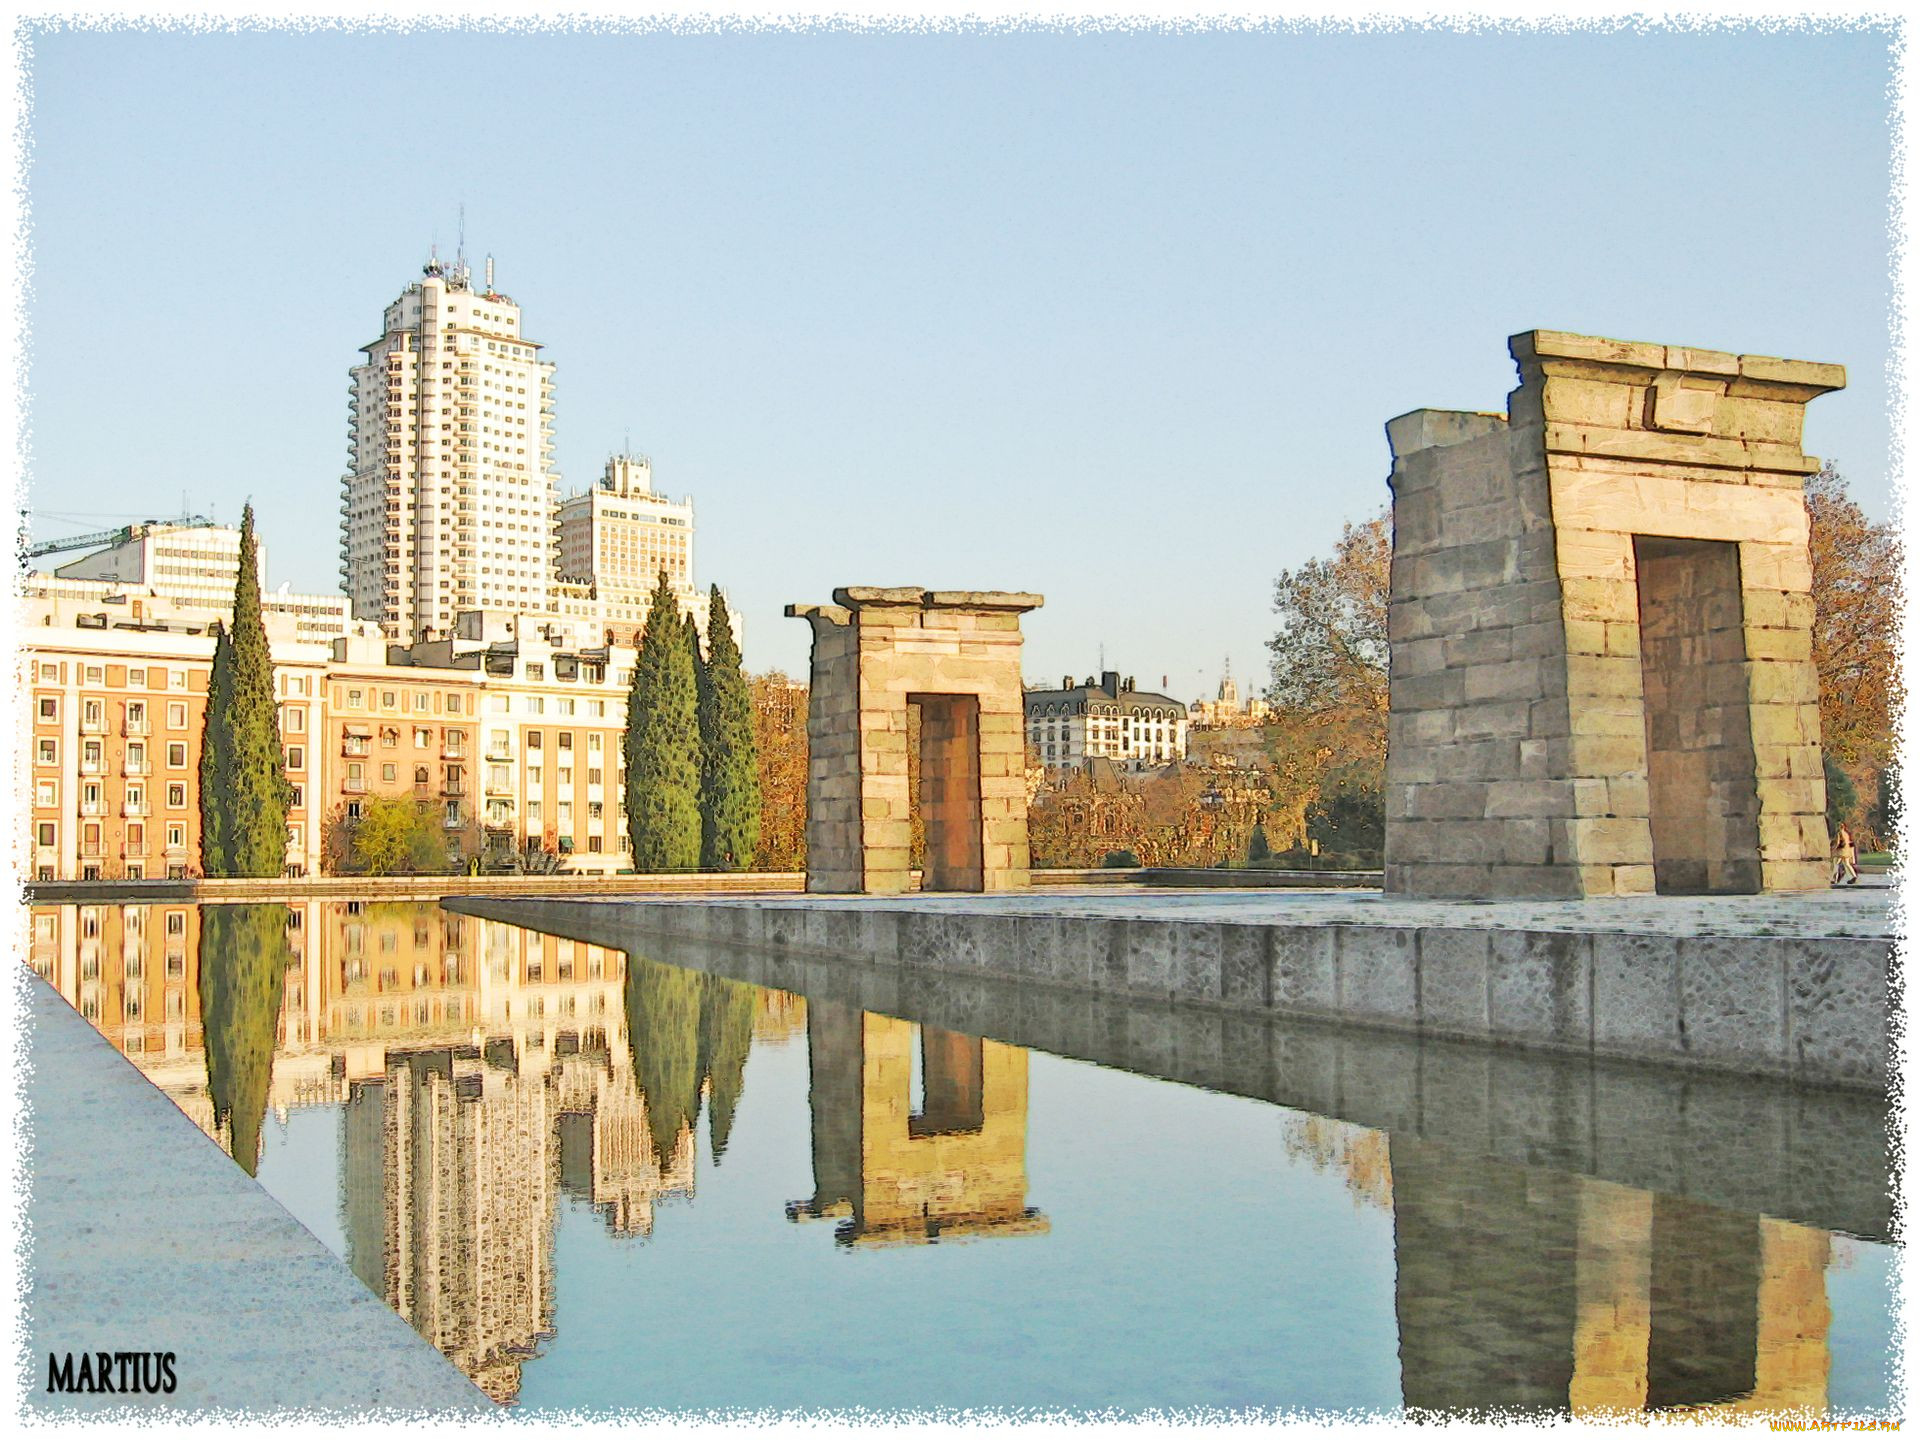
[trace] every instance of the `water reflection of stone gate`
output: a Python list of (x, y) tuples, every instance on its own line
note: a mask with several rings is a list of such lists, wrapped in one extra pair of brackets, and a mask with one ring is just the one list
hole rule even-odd
[[(1024, 1049), (817, 1000), (807, 1007), (815, 1194), (786, 1207), (789, 1219), (837, 1218), (836, 1240), (843, 1244), (918, 1243), (947, 1237), (1044, 1233), (1050, 1226), (1044, 1216), (1026, 1203), (1027, 1053)], [(921, 1104), (915, 1109), (912, 1083), (916, 1043), (923, 1075)]]

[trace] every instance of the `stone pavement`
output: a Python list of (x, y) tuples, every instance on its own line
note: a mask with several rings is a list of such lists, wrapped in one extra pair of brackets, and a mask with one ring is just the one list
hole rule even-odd
[[(25, 1216), (30, 1246), (22, 1273), (29, 1409), (37, 1414), (246, 1415), (456, 1415), (470, 1420), (498, 1412), (484, 1394), (370, 1291), (38, 977), (26, 976), (21, 1002), (30, 1037), (23, 1100), (27, 1127)], [(49, 1394), (49, 1356), (83, 1352), (173, 1352), (177, 1388), (171, 1395)]]

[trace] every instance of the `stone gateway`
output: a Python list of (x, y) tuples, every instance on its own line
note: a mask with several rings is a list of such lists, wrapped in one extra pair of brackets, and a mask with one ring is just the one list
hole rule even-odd
[(1820, 465), (1800, 448), (1806, 404), (1846, 383), (1840, 366), (1533, 330), (1509, 341), (1521, 377), (1505, 415), (1417, 410), (1389, 422), (1394, 543), (1388, 625), (1391, 651), (1385, 885), (1388, 894), (1453, 898), (1574, 897), (1660, 893), (1746, 893), (1824, 888), (1828, 855), (1804, 479)]
[(1029, 871), (1020, 615), (1044, 603), (1039, 594), (931, 591), (918, 588), (850, 587), (835, 590), (833, 605), (789, 605), (785, 614), (809, 620), (814, 630), (808, 727), (807, 888), (812, 893), (898, 893), (909, 889), (912, 798), (909, 794), (908, 707), (919, 709), (919, 804), (926, 844), (923, 890), (992, 891), (1027, 887)]

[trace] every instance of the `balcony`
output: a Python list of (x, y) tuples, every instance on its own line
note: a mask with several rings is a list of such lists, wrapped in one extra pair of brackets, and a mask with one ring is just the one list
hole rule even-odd
[(153, 767), (145, 760), (128, 759), (123, 762), (121, 773), (125, 776), (132, 777), (146, 776), (153, 773)]
[(125, 801), (120, 808), (121, 818), (143, 818), (151, 813), (148, 805), (143, 801)]
[(137, 717), (129, 716), (123, 721), (119, 733), (124, 737), (138, 737), (147, 735), (149, 730), (148, 720), (142, 715)]
[(444, 797), (464, 797), (469, 793), (468, 788), (463, 781), (448, 781), (441, 787), (440, 794)]
[(80, 805), (80, 814), (85, 817), (100, 817), (104, 812), (104, 808), (100, 800), (83, 800)]
[(349, 737), (342, 742), (341, 754), (346, 757), (356, 757), (363, 758), (369, 755), (370, 747), (367, 740)]
[(104, 770), (103, 758), (98, 754), (88, 755), (83, 753), (79, 766), (80, 773), (96, 775), (102, 774)]
[(363, 779), (348, 779), (343, 781), (341, 786), (343, 793), (352, 794), (367, 794), (367, 782)]
[(107, 725), (103, 713), (83, 713), (79, 726), (80, 733), (84, 734), (103, 735), (107, 734)]

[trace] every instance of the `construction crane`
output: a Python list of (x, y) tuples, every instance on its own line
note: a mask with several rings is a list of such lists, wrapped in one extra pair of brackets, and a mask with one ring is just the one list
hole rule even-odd
[(198, 515), (184, 515), (173, 521), (148, 520), (112, 529), (96, 531), (30, 545), (25, 548), (24, 555), (29, 559), (67, 551), (108, 546), (124, 543), (149, 526), (164, 525), (185, 527), (210, 526), (214, 523), (209, 517)]

